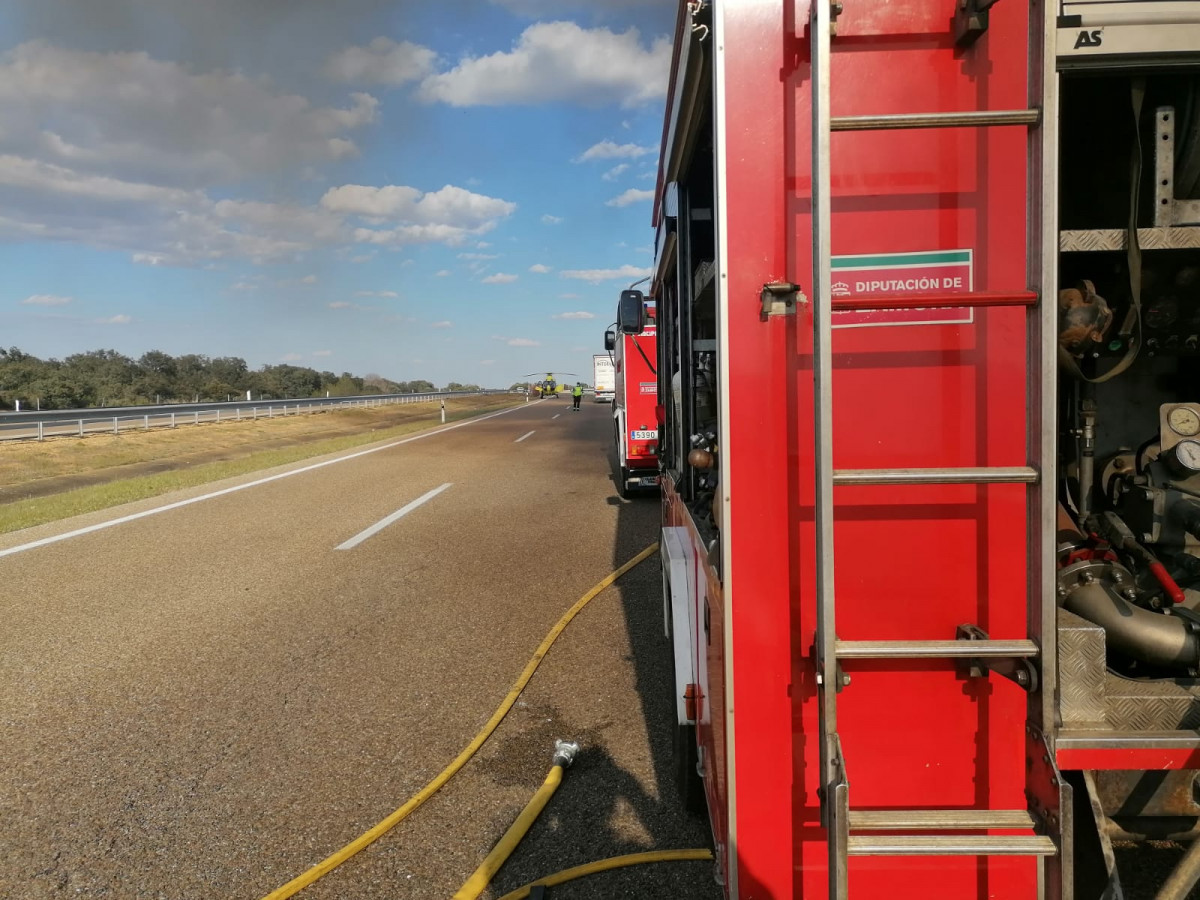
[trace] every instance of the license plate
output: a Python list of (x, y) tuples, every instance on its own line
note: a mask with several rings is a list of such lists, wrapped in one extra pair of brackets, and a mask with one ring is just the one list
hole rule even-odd
[(639, 483), (641, 486), (650, 487), (657, 485), (657, 477), (643, 477), (639, 479)]
[(657, 432), (653, 430), (634, 430), (630, 432), (631, 440), (655, 440), (657, 437)]

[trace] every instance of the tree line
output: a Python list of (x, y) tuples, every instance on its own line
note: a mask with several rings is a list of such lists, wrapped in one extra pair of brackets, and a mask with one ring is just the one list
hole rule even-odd
[[(14, 409), (18, 400), (22, 408), (63, 409), (140, 405), (158, 403), (240, 400), (250, 394), (253, 399), (283, 399), (434, 391), (440, 389), (428, 380), (394, 381), (373, 373), (360, 377), (347, 372), (339, 374), (289, 364), (267, 365), (252, 371), (244, 359), (187, 354), (176, 357), (154, 349), (135, 360), (113, 350), (96, 350), (71, 355), (61, 359), (40, 359), (13, 347), (0, 350), (0, 408)], [(479, 386), (451, 382), (443, 390), (480, 390)]]

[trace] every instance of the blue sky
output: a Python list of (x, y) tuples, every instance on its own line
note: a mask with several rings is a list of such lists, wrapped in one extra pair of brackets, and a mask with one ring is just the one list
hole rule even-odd
[(650, 216), (675, 7), (669, 0), (253, 0), (0, 0), (0, 318), (0, 343), (46, 358), (108, 347), (136, 358), (147, 350), (243, 357), (252, 367), (287, 362), (330, 371), (506, 386), (536, 369), (588, 374), (621, 289), (647, 273), (652, 260)]

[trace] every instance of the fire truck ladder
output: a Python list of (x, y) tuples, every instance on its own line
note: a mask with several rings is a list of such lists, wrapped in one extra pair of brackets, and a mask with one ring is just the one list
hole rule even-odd
[[(1069, 877), (1062, 872), (1069, 832), (1069, 787), (1062, 786), (1039, 727), (1045, 716), (1038, 675), (1053, 662), (1040, 657), (1039, 643), (1031, 639), (993, 640), (975, 626), (960, 626), (957, 640), (841, 641), (836, 633), (834, 585), (833, 488), (844, 485), (1027, 484), (1031, 523), (1047, 501), (1041, 478), (1049, 451), (1032, 414), (1028, 433), (1033, 465), (1012, 467), (834, 470), (832, 447), (832, 371), (831, 132), (889, 129), (1040, 126), (1040, 109), (837, 117), (830, 113), (831, 25), (837, 0), (811, 3), (812, 102), (814, 387), (816, 438), (816, 487), (815, 510), (818, 601), (816, 648), (822, 740), (822, 821), (827, 831), (830, 898), (847, 898), (849, 856), (1040, 856), (1038, 897), (1069, 900)], [(851, 810), (849, 804), (849, 787), (837, 724), (837, 695), (848, 682), (839, 663), (853, 659), (950, 659), (980, 675), (990, 670), (1006, 676), (1030, 692), (1031, 722), (1026, 727), (1028, 809), (1008, 810), (919, 809), (907, 810)], [(1035, 317), (1040, 314), (1037, 291), (990, 292), (856, 299), (852, 308), (896, 308), (1024, 306), (1034, 318), (1030, 332), (1041, 344), (1038, 370), (1053, 364)], [(1028, 623), (1032, 635), (1045, 634), (1035, 548), (1041, 536), (1030, 534)], [(1026, 394), (1039, 410), (1047, 403), (1038, 391)], [(993, 831), (1031, 831), (1025, 835), (994, 835)], [(1036, 370), (1028, 377), (1038, 379), (1045, 373)]]

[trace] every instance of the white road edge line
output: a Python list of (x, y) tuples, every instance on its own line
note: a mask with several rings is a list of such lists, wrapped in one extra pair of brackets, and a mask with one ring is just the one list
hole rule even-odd
[(527, 433), (516, 439), (513, 443), (518, 443), (523, 441), (535, 433), (535, 430)]
[(453, 483), (445, 483), (430, 491), (374, 524), (335, 548), (337, 550), (348, 550), (353, 548), (393, 523), (408, 513), (419, 507), (450, 487)]
[(554, 414), (556, 415), (552, 416), (552, 419), (556, 419), (558, 418), (560, 414)]
[(42, 539), (0, 550), (0, 558), (28, 550), (48, 545), (203, 501), (346, 461), (436, 435), (521, 409), (520, 405), (381, 446), (361, 451), (199, 496), (176, 502)]

